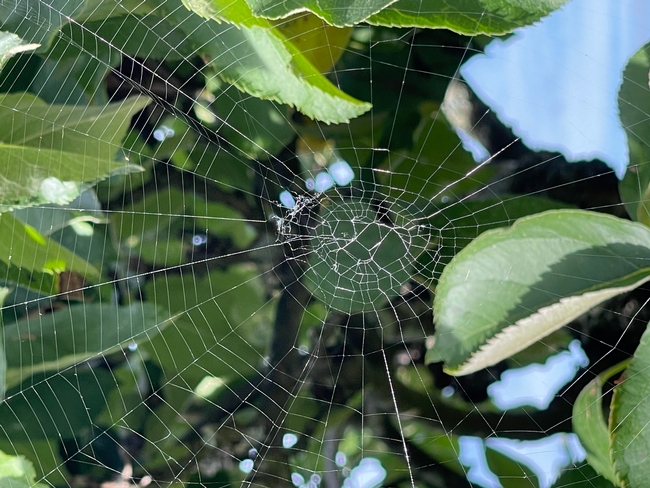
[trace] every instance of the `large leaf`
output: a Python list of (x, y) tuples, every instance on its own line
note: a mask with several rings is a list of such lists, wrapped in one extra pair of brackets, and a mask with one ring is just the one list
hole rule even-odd
[(3, 135), (3, 141), (0, 145), (0, 173), (2, 177), (2, 191), (0, 195), (0, 210), (45, 203), (67, 204), (78, 196), (85, 183), (93, 183), (118, 171), (134, 171), (140, 168), (115, 161), (115, 156), (129, 125), (131, 116), (147, 104), (149, 100), (138, 96), (119, 103), (93, 107), (49, 105), (31, 94), (23, 93), (0, 96), (0, 131)]
[(386, 8), (367, 19), (367, 23), (395, 27), (445, 28), (463, 34), (472, 35), (485, 34), (496, 35), (510, 32), (517, 28), (534, 23), (555, 10), (566, 4), (568, 0), (542, 0), (533, 2), (526, 0), (429, 0), (425, 2), (420, 0), (400, 0), (391, 4)]
[(611, 405), (609, 425), (611, 438), (611, 455), (616, 473), (623, 486), (633, 488), (647, 487), (650, 476), (650, 330), (646, 329), (632, 359), (619, 384), (615, 387)]
[(78, 304), (50, 314), (30, 314), (16, 323), (4, 326), (7, 366), (7, 386), (17, 385), (25, 378), (36, 373), (53, 370), (57, 371), (90, 358), (104, 355), (118, 349), (121, 345), (142, 342), (153, 338), (166, 325), (168, 316), (153, 304), (137, 302), (131, 305), (121, 307), (97, 304)]
[(629, 155), (629, 164), (623, 180), (620, 183), (620, 193), (631, 218), (650, 226), (650, 163), (650, 127), (647, 122), (650, 111), (650, 90), (649, 86), (650, 54), (647, 46), (637, 52), (629, 61), (623, 73), (623, 81), (618, 96), (618, 104), (621, 121), (627, 135)]
[(610, 437), (603, 410), (603, 386), (609, 378), (621, 372), (627, 365), (629, 361), (624, 361), (599, 374), (585, 386), (574, 403), (572, 416), (573, 430), (579, 436), (580, 440), (586, 451), (589, 464), (601, 475), (613, 483), (617, 483), (613, 465), (610, 456)]
[(197, 20), (169, 6), (169, 11), (193, 40), (197, 41), (197, 47), (208, 56), (221, 77), (246, 92), (258, 97), (278, 101), (295, 107), (309, 117), (331, 123), (347, 122), (370, 109), (370, 104), (354, 99), (337, 88), (313, 65), (289, 39), (268, 20), (255, 17), (244, 0), (183, 0), (187, 7), (203, 17), (227, 24)]
[(492, 230), (481, 235), (456, 256), (443, 272), (438, 285), (434, 302), (434, 314), (437, 322), (434, 349), (437, 356), (446, 362), (446, 370), (455, 375), (468, 374), (496, 363), (525, 348), (571, 321), (598, 304), (618, 294), (631, 290), (650, 279), (650, 230), (645, 226), (602, 214), (577, 210), (557, 210), (522, 218), (512, 228)]
[(111, 390), (116, 387), (115, 379), (107, 368), (83, 366), (47, 377), (41, 375), (33, 378), (29, 387), (22, 385), (21, 389), (8, 390), (6, 399), (0, 406), (0, 438), (7, 439), (12, 443), (33, 441), (51, 438), (61, 440), (80, 438), (93, 439), (98, 416), (107, 406), (107, 398)]
[(446, 28), (459, 33), (471, 35), (484, 34), (502, 34), (537, 21), (565, 4), (569, 0), (545, 0), (534, 2), (523, 0), (453, 0), (426, 0), (351, 0), (246, 0), (255, 14), (269, 18), (283, 18), (291, 14), (309, 10), (334, 26), (351, 26), (364, 21), (374, 24), (395, 27)]
[(242, 266), (230, 266), (227, 271), (213, 271), (202, 276), (179, 269), (180, 273), (161, 274), (145, 286), (145, 293), (162, 306), (166, 306), (174, 316), (173, 323), (144, 347), (150, 352), (152, 359), (161, 366), (174, 384), (193, 387), (207, 374), (224, 379), (231, 378), (244, 378), (254, 373), (263, 361), (264, 348), (269, 343), (270, 303), (266, 301), (258, 273), (255, 269)]

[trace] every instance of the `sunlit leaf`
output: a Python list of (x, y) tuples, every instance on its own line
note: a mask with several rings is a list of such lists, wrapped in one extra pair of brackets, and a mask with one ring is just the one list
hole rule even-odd
[(525, 0), (452, 0), (429, 0), (425, 2), (418, 0), (399, 0), (391, 3), (386, 8), (366, 19), (368, 23), (394, 27), (444, 28), (463, 34), (469, 35), (488, 34), (495, 35), (504, 34), (537, 21), (566, 4), (568, 0), (545, 0), (533, 2)]
[(106, 407), (106, 397), (116, 386), (115, 379), (108, 369), (83, 367), (47, 377), (40, 375), (33, 378), (33, 383), (27, 388), (24, 384), (17, 394), (13, 394), (13, 390), (8, 390), (6, 400), (0, 404), (0, 438), (9, 440), (12, 444), (19, 442), (27, 442), (53, 438), (59, 441), (84, 436), (88, 439), (96, 425), (96, 419)]
[(87, 183), (93, 183), (118, 171), (126, 172), (137, 171), (138, 167), (115, 161), (115, 157), (129, 124), (132, 115), (149, 103), (147, 98), (139, 97), (131, 98), (119, 103), (93, 107), (50, 105), (28, 93), (3, 95), (0, 99), (0, 131), (3, 135), (3, 140), (0, 144), (0, 173), (2, 177), (2, 188), (0, 192), (0, 210), (45, 203), (67, 204), (79, 195)]
[(611, 454), (617, 478), (621, 481), (622, 486), (634, 488), (641, 488), (647, 485), (650, 474), (650, 363), (650, 330), (646, 329), (636, 350), (624, 374), (614, 390), (611, 406), (609, 425), (611, 440)]
[(8, 32), (0, 31), (0, 68), (13, 56), (19, 53), (34, 50), (40, 46), (37, 44), (30, 44), (15, 34)]
[(332, 25), (339, 26), (351, 26), (363, 21), (373, 14), (378, 12), (396, 0), (274, 0), (246, 0), (254, 14), (268, 18), (283, 18), (293, 14), (309, 10)]
[(598, 375), (585, 386), (574, 403), (572, 419), (574, 432), (579, 436), (581, 442), (587, 453), (587, 459), (590, 465), (601, 475), (613, 483), (618, 483), (610, 455), (610, 436), (602, 406), (603, 396), (603, 386), (609, 378), (621, 372), (627, 365), (629, 361), (624, 361)]
[(434, 312), (437, 322), (434, 347), (445, 362), (447, 371), (457, 375), (467, 374), (494, 364), (525, 348), (571, 321), (606, 299), (635, 288), (650, 279), (650, 228), (603, 214), (576, 210), (556, 210), (523, 218), (508, 229), (497, 229), (482, 234), (455, 257), (442, 273), (434, 302)]
[[(222, 78), (244, 91), (258, 97), (278, 101), (295, 107), (309, 117), (329, 123), (345, 122), (366, 112), (371, 108), (371, 104), (354, 99), (337, 88), (302, 54), (298, 47), (289, 40), (268, 20), (255, 17), (244, 0), (227, 1), (223, 0), (184, 0), (185, 4), (192, 10), (203, 17), (228, 24), (206, 23), (200, 20), (209, 31), (209, 48), (205, 43), (200, 45)], [(183, 28), (189, 29), (193, 21), (183, 22)], [(195, 38), (202, 33), (188, 30)], [(180, 13), (175, 10), (174, 15), (181, 17)]]
[(366, 21), (372, 24), (397, 27), (445, 28), (469, 35), (486, 34), (502, 34), (536, 21), (565, 4), (567, 0), (545, 0), (537, 2), (529, 2), (525, 0), (508, 1), (504, 0), (491, 1), (487, 0), (429, 0), (425, 2), (418, 0), (288, 0), (246, 0), (255, 14), (269, 18), (283, 18), (291, 14), (307, 10), (312, 12), (331, 24), (338, 26), (350, 26)]
[(46, 486), (40, 483), (35, 483), (35, 471), (32, 463), (25, 459), (24, 456), (13, 456), (0, 451), (0, 486), (11, 488), (43, 488)]
[(618, 96), (618, 105), (622, 125), (626, 132), (629, 154), (629, 161), (625, 175), (619, 186), (621, 196), (631, 218), (650, 226), (650, 166), (648, 162), (650, 158), (650, 128), (647, 123), (648, 115), (650, 111), (650, 90), (649, 83), (650, 57), (647, 46), (635, 53), (629, 61), (623, 74), (623, 80)]
[(93, 282), (99, 280), (100, 274), (99, 270), (69, 250), (48, 237), (44, 236), (32, 227), (19, 221), (10, 213), (5, 213), (0, 216), (0, 234), (4, 236), (0, 241), (0, 260), (9, 273), (5, 278), (8, 282), (13, 283), (46, 293), (56, 293), (58, 287), (52, 277), (64, 271), (75, 271)]

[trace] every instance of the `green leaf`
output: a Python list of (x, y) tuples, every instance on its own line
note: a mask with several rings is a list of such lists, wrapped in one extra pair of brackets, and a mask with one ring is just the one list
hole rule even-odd
[(166, 306), (174, 316), (173, 324), (143, 347), (149, 351), (153, 360), (163, 368), (173, 384), (195, 387), (207, 374), (226, 380), (230, 378), (245, 378), (258, 370), (263, 361), (263, 355), (271, 333), (269, 325), (272, 321), (270, 315), (272, 302), (268, 302), (257, 269), (243, 266), (230, 266), (226, 272), (213, 271), (202, 276), (178, 268), (179, 274), (162, 273), (146, 285), (144, 293), (157, 303)]
[(7, 387), (19, 384), (23, 379), (33, 374), (46, 371), (58, 371), (82, 361), (118, 350), (121, 345), (146, 341), (157, 335), (167, 322), (168, 316), (153, 304), (138, 302), (122, 307), (97, 304), (78, 304), (50, 314), (29, 314), (22, 320), (4, 327), (4, 335), (7, 363)]
[(646, 486), (650, 477), (650, 371), (650, 329), (646, 329), (628, 367), (614, 390), (610, 411), (609, 425), (611, 440), (611, 455), (618, 480), (622, 481), (622, 486), (633, 488), (641, 488)]
[(12, 456), (0, 451), (0, 486), (7, 488), (45, 488), (45, 485), (35, 482), (36, 474), (32, 463), (22, 456)]
[[(305, 282), (312, 292), (328, 306), (345, 313), (378, 310), (385, 301), (400, 294), (402, 287), (412, 276), (413, 264), (420, 253), (424, 251), (427, 241), (426, 236), (418, 235), (419, 228), (406, 217), (398, 214), (391, 226), (379, 219), (377, 209), (368, 201), (357, 199), (339, 201), (327, 200), (322, 204), (318, 224), (314, 225), (312, 241), (313, 252), (309, 256), (310, 265), (305, 275)], [(393, 211), (399, 210), (394, 206)]]
[(128, 172), (141, 169), (136, 166), (115, 162), (115, 157), (130, 122), (131, 116), (147, 104), (148, 98), (134, 97), (121, 102), (102, 106), (79, 106), (49, 105), (31, 94), (21, 93), (0, 96), (0, 131), (3, 135), (3, 141), (0, 145), (0, 172), (3, 183), (0, 195), (0, 212), (14, 208), (46, 203), (67, 204), (79, 195), (85, 183), (93, 183), (117, 171)]
[[(0, 334), (0, 402), (4, 401), (4, 395), (7, 387), (6, 378), (7, 368), (7, 364), (5, 348), (4, 344), (5, 340), (2, 334)], [(11, 290), (3, 286), (0, 290), (0, 307), (2, 307), (4, 303), (5, 297), (9, 294)], [(2, 325), (0, 322), (0, 328)]]
[[(288, 122), (290, 115), (286, 113), (286, 107), (278, 106), (273, 102), (245, 95), (230, 85), (226, 90), (215, 94), (215, 101), (209, 106), (225, 123), (217, 124), (215, 130), (251, 159), (265, 159), (271, 155), (276, 155), (296, 136), (295, 131)], [(285, 108), (284, 113), (280, 108)]]
[(572, 467), (562, 471), (560, 476), (553, 485), (552, 488), (614, 488), (613, 484), (603, 477), (597, 474), (593, 468), (588, 464), (584, 464)]
[[(165, 2), (170, 13), (201, 51), (211, 59), (212, 66), (221, 77), (241, 90), (258, 97), (273, 100), (293, 106), (309, 117), (329, 123), (341, 123), (363, 114), (371, 108), (371, 104), (354, 99), (337, 88), (304, 56), (298, 48), (267, 20), (254, 17), (245, 0), (183, 0), (186, 6), (201, 16), (218, 22), (197, 21), (190, 15), (185, 16), (169, 2)], [(222, 21), (232, 25), (219, 25)]]
[(277, 19), (308, 10), (332, 25), (341, 27), (346, 26), (352, 26), (363, 21), (373, 14), (378, 12), (396, 0), (246, 0), (254, 15), (268, 18)]
[(0, 31), (0, 70), (10, 58), (16, 54), (36, 49), (40, 46), (37, 44), (30, 44), (11, 32)]
[(601, 373), (589, 382), (583, 389), (574, 403), (572, 416), (573, 430), (579, 437), (581, 442), (587, 453), (587, 460), (597, 473), (614, 483), (618, 484), (610, 454), (610, 440), (609, 431), (606, 423), (602, 405), (603, 393), (603, 387), (608, 379), (624, 370), (629, 361), (624, 361)]
[(396, 27), (445, 28), (461, 34), (472, 35), (484, 34), (497, 35), (508, 33), (516, 29), (535, 22), (566, 4), (568, 0), (543, 0), (532, 2), (525, 0), (428, 0), (424, 3), (420, 0), (399, 0), (389, 4), (386, 8), (365, 20), (370, 24)]
[[(493, 169), (485, 165), (477, 170), (477, 165), (471, 155), (462, 147), (460, 139), (447, 122), (444, 116), (430, 104), (426, 103), (419, 108), (422, 118), (413, 135), (414, 148), (409, 151), (401, 151), (391, 155), (383, 165), (391, 171), (385, 176), (385, 182), (390, 190), (390, 196), (396, 199), (414, 201), (425, 199), (437, 203), (442, 201), (455, 200), (485, 185), (487, 180), (493, 174)], [(471, 176), (464, 177), (471, 172)]]
[(27, 42), (41, 45), (40, 51), (46, 51), (59, 28), (78, 12), (83, 9), (84, 0), (54, 0), (46, 2), (42, 0), (9, 0), (0, 2), (0, 25), (4, 31), (9, 31), (15, 33)]
[(71, 251), (62, 246), (48, 237), (42, 235), (34, 228), (18, 220), (10, 213), (0, 214), (0, 235), (5, 236), (0, 241), (0, 268), (5, 267), (10, 274), (5, 277), (6, 281), (48, 294), (57, 293), (58, 286), (52, 278), (64, 271), (74, 271), (95, 282), (99, 280), (100, 276), (99, 270)]
[(623, 74), (623, 81), (618, 96), (618, 105), (621, 121), (627, 136), (629, 155), (629, 164), (624, 177), (619, 186), (621, 197), (631, 218), (650, 226), (650, 165), (646, 162), (650, 161), (650, 128), (647, 123), (647, 115), (650, 110), (650, 98), (649, 77), (648, 73), (650, 69), (650, 48), (647, 45), (630, 58)]
[(436, 292), (433, 311), (437, 321), (434, 346), (445, 362), (447, 371), (457, 375), (467, 374), (494, 364), (525, 348), (571, 321), (606, 299), (635, 288), (650, 279), (650, 228), (607, 215), (577, 210), (553, 210), (518, 220), (511, 228), (488, 231), (480, 236), (458, 254), (443, 271)]
[(39, 375), (32, 379), (29, 386), (24, 384), (18, 389), (8, 390), (6, 399), (0, 406), (0, 438), (7, 439), (12, 443), (33, 441), (51, 438), (62, 440), (81, 438), (92, 439), (94, 430), (97, 426), (96, 420), (98, 416), (107, 406), (106, 400), (110, 393), (116, 386), (115, 379), (107, 368), (90, 368), (85, 365), (65, 372), (46, 377)]

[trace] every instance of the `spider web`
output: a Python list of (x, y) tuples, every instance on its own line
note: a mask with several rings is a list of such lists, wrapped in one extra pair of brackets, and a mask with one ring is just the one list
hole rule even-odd
[[(582, 466), (584, 455), (571, 431), (571, 404), (593, 376), (632, 353), (645, 324), (647, 293), (641, 289), (607, 303), (508, 361), (467, 377), (451, 378), (438, 363), (424, 364), (434, 329), (432, 303), (439, 274), (456, 254), (483, 231), (512, 224), (519, 217), (549, 209), (575, 206), (625, 216), (613, 171), (600, 162), (567, 163), (560, 153), (530, 151), (469, 88), (460, 74), (462, 64), (485, 49), (491, 39), (458, 35), (448, 31), (357, 26), (341, 53), (320, 45), (328, 77), (348, 94), (373, 104), (372, 110), (344, 125), (313, 121), (288, 106), (248, 95), (226, 82), (200, 45), (187, 47), (193, 33), (212, 29), (215, 46), (238, 29), (193, 15), (179, 2), (153, 2), (153, 9), (126, 16), (126, 8), (138, 11), (144, 4), (97, 3), (78, 21), (71, 3), (31, 1), (0, 6), (14, 16), (55, 26), (49, 51), (18, 53), (2, 70), (2, 105), (10, 115), (75, 134), (73, 153), (92, 157), (104, 135), (97, 125), (125, 122), (123, 139), (109, 142), (124, 170), (88, 177), (83, 188), (67, 187), (65, 180), (41, 178), (39, 165), (23, 164), (25, 188), (36, 180), (38, 201), (16, 202), (3, 225), (7, 234), (24, 229), (46, 248), (44, 261), (13, 263), (32, 272), (31, 282), (8, 266), (3, 314), (3, 340), (8, 359), (8, 385), (0, 417), (0, 451), (32, 462), (35, 473), (8, 486), (154, 486), (368, 487), (377, 486), (552, 486), (561, 469), (578, 465), (588, 485), (599, 486), (595, 473)], [(547, 405), (498, 407), (488, 393), (507, 369), (571, 357), (574, 375), (555, 388)], [(89, 126), (68, 126), (68, 119), (54, 117), (60, 105), (91, 107), (68, 117), (90, 117)], [(8, 243), (9, 256), (31, 255), (30, 239)], [(60, 146), (45, 136), (34, 146), (43, 154)], [(56, 266), (74, 252), (79, 264), (63, 271)], [(470, 135), (479, 154), (476, 161), (462, 141)], [(51, 104), (39, 111), (34, 95)], [(56, 292), (43, 292), (54, 275)]]

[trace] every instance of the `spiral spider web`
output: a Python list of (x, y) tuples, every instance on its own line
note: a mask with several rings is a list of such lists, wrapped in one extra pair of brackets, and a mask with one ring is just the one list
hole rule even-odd
[[(596, 359), (597, 368), (568, 379), (551, 405), (536, 410), (497, 406), (488, 400), (488, 386), (500, 379), (502, 365), (464, 379), (447, 377), (439, 364), (425, 365), (424, 357), (434, 331), (432, 304), (436, 281), (454, 255), (485, 229), (510, 225), (517, 218), (543, 210), (573, 205), (623, 215), (620, 199), (585, 187), (612, 189), (613, 173), (601, 163), (566, 163), (560, 154), (530, 152), (468, 88), (458, 73), (463, 63), (490, 41), (433, 30), (356, 27), (341, 54), (325, 48), (328, 77), (350, 94), (373, 104), (373, 110), (344, 125), (317, 123), (287, 106), (247, 95), (220, 78), (227, 70), (214, 67), (203, 45), (190, 37), (196, 31), (216, 45), (238, 30), (197, 16), (178, 2), (122, 3), (33, 1), (0, 4), (6, 23), (28, 33), (37, 25), (54, 35), (50, 49), (34, 54), (24, 45), (2, 70), (3, 112), (13, 127), (11, 144), (20, 144), (34, 124), (76, 137), (70, 150), (81, 158), (105, 149), (102, 127), (123, 123), (124, 138), (108, 142), (123, 169), (86, 178), (81, 189), (59, 178), (43, 178), (43, 168), (66, 164), (45, 155), (39, 164), (24, 163), (20, 171), (25, 188), (36, 185), (29, 203), (17, 198), (2, 226), (9, 236), (19, 230), (47, 249), (32, 264), (30, 239), (9, 243), (3, 337), (7, 358), (7, 389), (0, 418), (0, 451), (32, 462), (34, 474), (8, 479), (9, 486), (244, 486), (370, 487), (375, 486), (551, 486), (558, 469), (546, 479), (533, 465), (544, 456), (564, 457), (562, 468), (584, 461), (570, 433), (571, 404), (582, 387), (609, 363)], [(643, 289), (591, 314), (621, 325), (617, 334), (605, 333), (587, 317), (543, 341), (508, 366), (545, 361), (554, 354), (577, 350), (576, 338), (592, 359), (626, 357), (631, 351), (619, 339), (647, 314)], [(500, 439), (560, 439), (565, 452), (541, 443), (527, 465), (514, 453), (525, 445), (489, 444)], [(489, 151), (476, 163), (457, 134), (473, 133)], [(33, 147), (45, 154), (60, 147), (54, 137), (41, 137)], [(600, 486), (595, 474), (582, 467), (587, 485)], [(62, 116), (61, 105), (88, 107)], [(69, 124), (77, 116), (85, 125)]]

